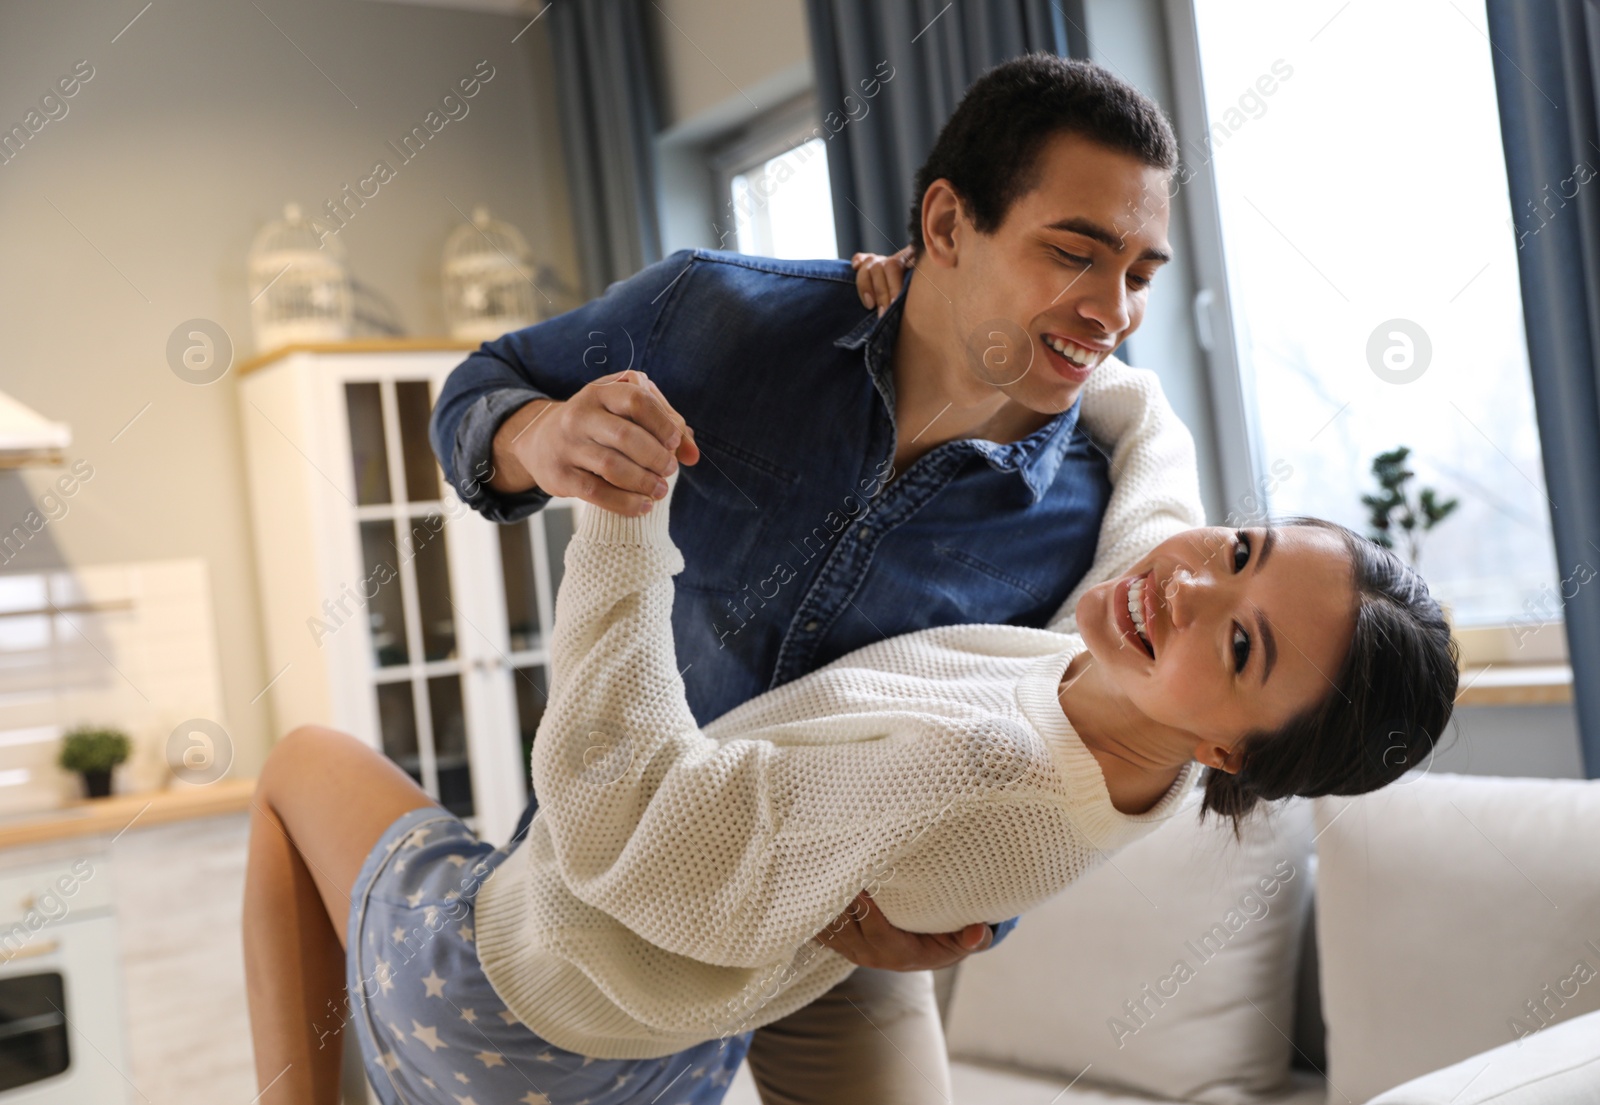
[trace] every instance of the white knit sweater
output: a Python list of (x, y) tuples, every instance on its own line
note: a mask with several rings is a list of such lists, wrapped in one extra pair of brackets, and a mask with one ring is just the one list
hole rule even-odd
[[(568, 549), (552, 647), (551, 697), (534, 745), (531, 776), (540, 806), (526, 839), (478, 891), (475, 932), (479, 958), (496, 992), (531, 1030), (560, 1047), (598, 1058), (654, 1058), (774, 1021), (817, 998), (849, 974), (854, 965), (811, 939), (867, 888), (888, 920), (906, 930), (931, 933), (1010, 918), (1040, 903), (1173, 814), (1201, 773), (1192, 760), (1151, 810), (1130, 816), (1113, 808), (1098, 762), (1074, 733), (1057, 700), (1058, 681), (1083, 640), (1070, 632), (1075, 593), (1050, 629), (981, 625), (943, 627), (885, 639), (749, 701), (699, 730), (688, 708), (671, 634), (672, 577), (684, 564), (667, 531), (671, 494), (642, 519), (585, 508)], [(1080, 416), (1097, 438), (1114, 441), (1112, 495), (1087, 585), (1122, 571), (1160, 539), (1200, 522), (1193, 445), (1149, 374), (1109, 361), (1096, 370)]]

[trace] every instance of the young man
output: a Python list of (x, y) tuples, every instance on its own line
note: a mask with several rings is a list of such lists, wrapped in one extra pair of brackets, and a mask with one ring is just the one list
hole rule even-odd
[[(918, 175), (909, 228), (916, 268), (883, 314), (864, 313), (848, 262), (775, 260), (714, 251), (678, 251), (576, 310), (486, 344), (451, 374), (434, 413), (431, 440), (446, 474), (463, 498), (492, 521), (517, 522), (558, 494), (642, 514), (682, 462), (671, 528), (687, 564), (675, 581), (673, 633), (691, 708), (701, 725), (756, 695), (882, 637), (953, 623), (1057, 624), (1091, 564), (1106, 507), (1170, 513), (1175, 529), (1201, 524), (1192, 442), (1151, 379), (1109, 356), (1140, 324), (1152, 278), (1167, 259), (1167, 198), (1177, 143), (1155, 104), (1098, 66), (1033, 54), (993, 68), (971, 86)], [(755, 1033), (749, 1058), (766, 1102), (919, 1101), (950, 1093), (929, 968), (947, 965), (1005, 933), (1014, 922), (936, 936), (893, 931), (863, 898), (860, 913), (826, 940), (861, 968), (822, 1000)], [(1187, 466), (1185, 500), (1139, 504), (1136, 474)], [(1096, 393), (1105, 390), (1106, 416), (1096, 423)]]

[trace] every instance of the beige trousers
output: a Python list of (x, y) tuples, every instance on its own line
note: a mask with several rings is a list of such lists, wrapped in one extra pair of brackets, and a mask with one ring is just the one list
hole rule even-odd
[(811, 1004), (754, 1032), (747, 1059), (765, 1105), (836, 1105), (847, 1102), (869, 1105), (949, 1105), (952, 1099), (947, 1053), (931, 973), (857, 968), (850, 976)]

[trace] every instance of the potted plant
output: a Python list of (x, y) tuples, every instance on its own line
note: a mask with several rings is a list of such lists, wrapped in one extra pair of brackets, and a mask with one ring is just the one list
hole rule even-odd
[(124, 732), (111, 728), (94, 726), (81, 726), (66, 734), (58, 761), (59, 765), (65, 770), (79, 773), (83, 778), (88, 798), (108, 797), (111, 792), (112, 772), (115, 766), (125, 761), (131, 753), (131, 742)]
[(1404, 556), (1413, 569), (1418, 567), (1422, 542), (1427, 533), (1459, 507), (1459, 499), (1440, 499), (1434, 488), (1422, 487), (1413, 499), (1408, 485), (1415, 474), (1405, 464), (1412, 450), (1405, 446), (1399, 446), (1392, 450), (1378, 454), (1373, 460), (1371, 469), (1379, 484), (1379, 493), (1362, 495), (1362, 502), (1369, 510), (1370, 539), (1384, 548), (1394, 549), (1397, 534), (1404, 540)]

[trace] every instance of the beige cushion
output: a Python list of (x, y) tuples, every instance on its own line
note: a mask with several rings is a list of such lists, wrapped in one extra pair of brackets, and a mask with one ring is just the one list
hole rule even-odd
[(1241, 846), (1222, 822), (1195, 823), (1201, 793), (1197, 790), (1169, 823), (1114, 856), (1049, 902), (1031, 911), (997, 948), (964, 960), (955, 979), (947, 1036), (952, 1056), (994, 1064), (1010, 1064), (1058, 1076), (1062, 1085), (1082, 1073), (1083, 1085), (1114, 1085), (1170, 1099), (1229, 1104), (1286, 1090), (1293, 1028), (1293, 984), (1311, 880), (1310, 802), (1297, 799), (1249, 820)]
[(1415, 778), (1360, 797), (1315, 799), (1318, 838), (1317, 927), (1331, 1102), (1360, 1102), (1418, 1076), (1600, 1007), (1600, 781), (1528, 779), (1436, 774)]
[(1529, 1036), (1474, 1056), (1388, 1090), (1371, 1101), (1370, 1105), (1596, 1105), (1600, 1105), (1600, 1011), (1557, 1023)]

